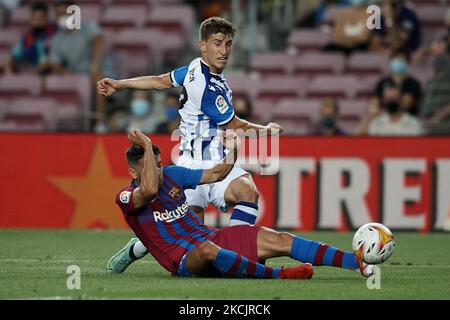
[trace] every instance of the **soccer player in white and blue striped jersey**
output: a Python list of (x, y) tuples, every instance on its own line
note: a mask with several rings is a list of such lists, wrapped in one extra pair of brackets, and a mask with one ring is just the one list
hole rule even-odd
[[(163, 89), (182, 86), (183, 90), (180, 99), (179, 112), (181, 116), (180, 130), (181, 134), (180, 156), (176, 165), (197, 169), (209, 169), (225, 157), (227, 151), (221, 143), (221, 134), (227, 129), (247, 131), (252, 129), (258, 136), (277, 135), (283, 131), (282, 127), (275, 123), (270, 123), (265, 126), (252, 123), (242, 119), (235, 115), (232, 102), (232, 92), (224, 76), (223, 72), (228, 62), (236, 29), (234, 25), (225, 19), (217, 17), (212, 17), (202, 22), (199, 32), (199, 45), (201, 52), (201, 58), (196, 58), (189, 64), (162, 75), (154, 76), (145, 76), (122, 80), (104, 79), (98, 82), (97, 89), (99, 93), (109, 97), (118, 89), (140, 89), (144, 90)], [(225, 179), (217, 183), (199, 186), (194, 190), (186, 190), (187, 201), (190, 207), (194, 211), (203, 219), (204, 215), (204, 210), (210, 202), (220, 210), (224, 212), (233, 207), (230, 225), (254, 224), (258, 216), (258, 200), (259, 194), (250, 174), (236, 165)]]

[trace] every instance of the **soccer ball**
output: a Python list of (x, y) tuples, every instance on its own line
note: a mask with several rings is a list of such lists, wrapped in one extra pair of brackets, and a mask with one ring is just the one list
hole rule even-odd
[(394, 237), (391, 231), (385, 226), (379, 223), (369, 223), (360, 227), (355, 234), (352, 242), (353, 250), (356, 256), (368, 264), (379, 264), (387, 260), (392, 255), (395, 245)]

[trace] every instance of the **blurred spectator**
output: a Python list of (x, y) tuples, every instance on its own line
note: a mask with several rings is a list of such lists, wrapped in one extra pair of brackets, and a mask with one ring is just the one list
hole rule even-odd
[(384, 77), (377, 83), (371, 103), (375, 104), (375, 108), (379, 108), (380, 110), (384, 87), (394, 84), (400, 91), (401, 96), (400, 101), (400, 108), (405, 111), (413, 115), (418, 115), (421, 96), (421, 86), (419, 81), (409, 75), (408, 76), (409, 54), (405, 52), (399, 51), (391, 55), (390, 66), (390, 73), (388, 76)]
[(48, 8), (46, 4), (42, 2), (34, 2), (30, 7), (30, 29), (22, 36), (20, 40), (13, 48), (11, 52), (11, 57), (6, 61), (5, 70), (8, 73), (20, 71), (30, 71), (38, 73), (44, 73), (49, 70), (49, 64), (48, 57), (53, 36), (57, 33), (57, 25), (49, 23), (48, 18)]
[(400, 50), (412, 53), (414, 51), (419, 47), (421, 39), (421, 33), (420, 24), (416, 14), (412, 9), (406, 6), (404, 0), (384, 0), (382, 10), (381, 29), (374, 29), (373, 35), (371, 39), (370, 50), (389, 50), (393, 52)]
[(130, 116), (128, 112), (128, 109), (123, 107), (113, 107), (107, 114), (107, 122), (108, 132), (113, 133), (124, 133), (128, 130), (130, 120)]
[(177, 93), (173, 92), (168, 92), (165, 97), (164, 102), (165, 117), (165, 121), (159, 125), (156, 131), (158, 133), (171, 133), (176, 130), (179, 126), (180, 122), (180, 116), (178, 111), (179, 109), (179, 97)]
[(422, 115), (425, 119), (424, 125), (428, 134), (437, 135), (450, 135), (450, 59), (449, 54), (447, 51), (447, 44), (442, 40), (433, 42), (431, 51), (432, 51), (434, 57), (433, 62), (433, 75), (427, 84), (425, 92), (424, 102), (422, 108)]
[(382, 112), (371, 120), (368, 124), (367, 130), (367, 134), (375, 136), (414, 136), (421, 135), (423, 132), (421, 123), (417, 117), (413, 116), (401, 109), (400, 105), (401, 95), (399, 88), (394, 84), (385, 87), (383, 91)]
[(154, 133), (160, 123), (159, 117), (156, 117), (154, 113), (154, 108), (151, 100), (152, 100), (147, 91), (137, 90), (132, 92), (132, 98), (130, 106), (131, 113), (131, 117), (128, 129), (140, 129), (146, 133)]
[[(109, 77), (114, 78), (113, 70), (111, 62), (104, 54), (104, 41), (101, 31), (96, 22), (92, 21), (88, 22), (81, 21), (80, 29), (69, 29), (67, 23), (69, 17), (67, 13), (67, 7), (75, 3), (72, 1), (58, 1), (55, 8), (60, 30), (54, 38), (50, 53), (50, 57), (53, 72), (61, 74), (66, 74), (73, 73), (90, 75), (94, 87), (98, 80), (105, 77)], [(95, 131), (102, 132), (106, 131), (105, 118), (105, 98), (96, 93), (95, 99), (96, 121)]]
[(0, 0), (0, 26), (1, 28), (6, 27), (9, 23), (11, 15), (11, 12), (20, 5), (21, 0)]
[(237, 96), (237, 97), (233, 99), (233, 105), (236, 116), (237, 116), (242, 119), (247, 120), (251, 120), (253, 108), (250, 99), (246, 96)]
[(333, 99), (324, 99), (322, 102), (320, 112), (320, 120), (312, 131), (312, 135), (333, 136), (341, 136), (346, 134), (337, 124), (339, 116), (339, 106), (337, 101)]
[(351, 7), (340, 9), (336, 17), (334, 27), (332, 34), (332, 42), (322, 49), (325, 51), (341, 51), (348, 55), (357, 50), (367, 51), (371, 35), (371, 30), (367, 28), (366, 23), (370, 15), (366, 12), (367, 8), (367, 0), (351, 0)]

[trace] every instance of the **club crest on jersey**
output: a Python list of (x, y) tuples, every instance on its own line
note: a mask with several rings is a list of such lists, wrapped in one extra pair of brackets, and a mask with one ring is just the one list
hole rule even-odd
[(216, 99), (215, 104), (218, 110), (221, 114), (224, 114), (229, 108), (229, 106), (223, 96), (219, 95)]
[(120, 201), (125, 204), (129, 203), (130, 198), (131, 196), (131, 192), (129, 191), (125, 191), (121, 192), (121, 193), (119, 197)]
[(169, 196), (174, 199), (179, 199), (181, 196), (180, 190), (178, 188), (174, 187), (173, 186), (170, 192), (169, 191)]

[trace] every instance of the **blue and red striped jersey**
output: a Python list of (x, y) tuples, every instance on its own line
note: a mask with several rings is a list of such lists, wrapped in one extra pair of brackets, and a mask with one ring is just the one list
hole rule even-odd
[(215, 230), (204, 225), (197, 214), (189, 209), (184, 191), (186, 189), (195, 189), (201, 178), (203, 170), (199, 169), (194, 170), (178, 166), (163, 167), (163, 181), (156, 198), (143, 207), (135, 209), (132, 198), (132, 193), (137, 186), (132, 182), (130, 186), (121, 190), (116, 197), (116, 201), (123, 213), (128, 224), (137, 236), (147, 248), (153, 257), (166, 269), (173, 274), (177, 272), (180, 261), (183, 255), (194, 248), (200, 243), (214, 238), (216, 234)]

